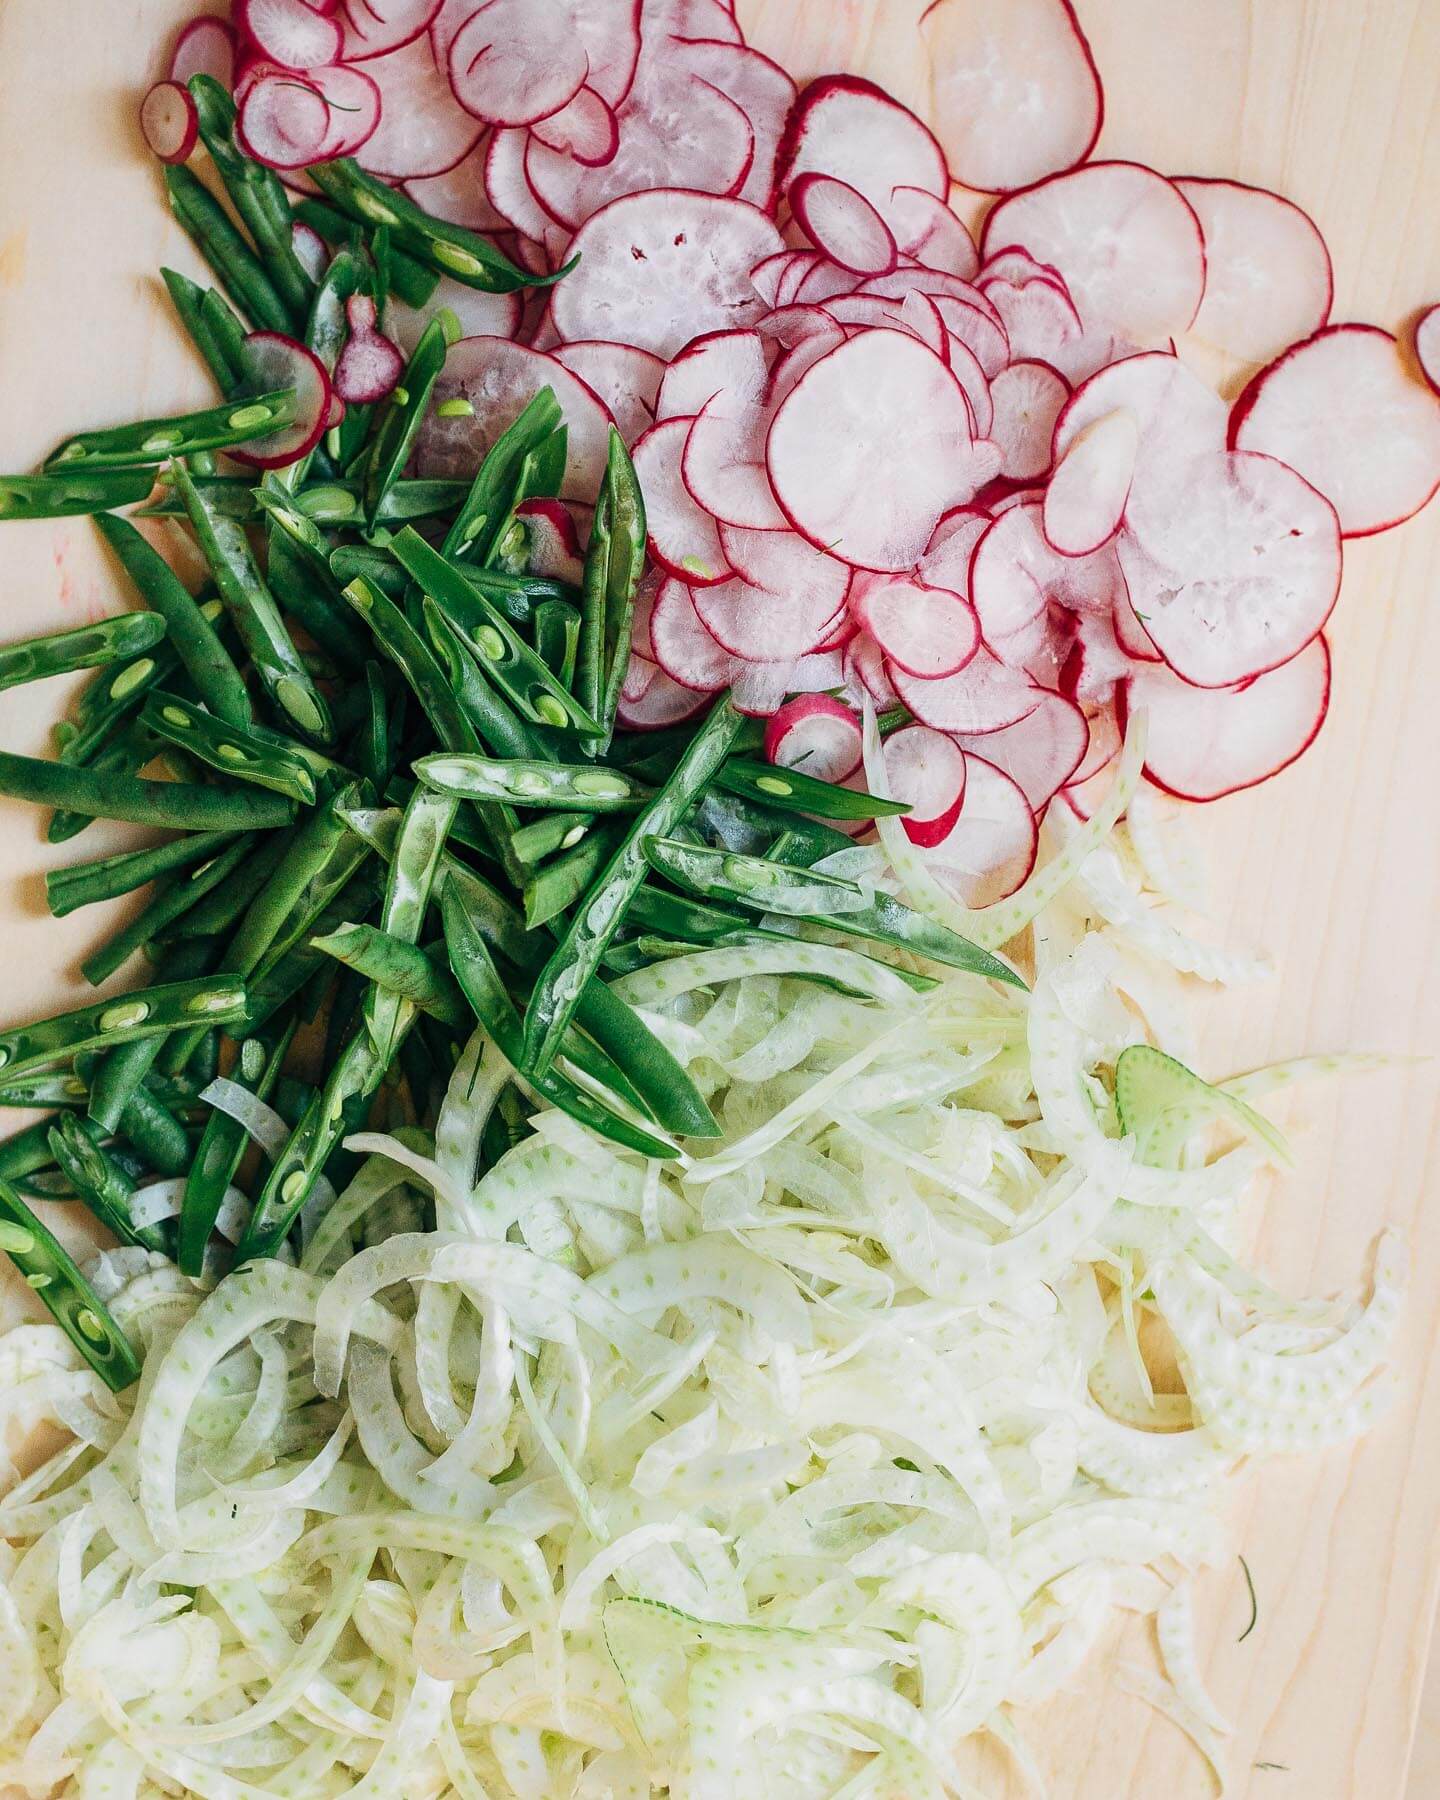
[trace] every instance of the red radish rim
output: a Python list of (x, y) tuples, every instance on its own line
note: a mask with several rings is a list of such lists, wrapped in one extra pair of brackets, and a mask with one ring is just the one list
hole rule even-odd
[[(171, 78), (153, 84), (143, 97), (139, 110), (139, 124), (147, 145), (160, 161), (172, 165), (185, 162), (194, 150), (198, 135), (198, 111), (194, 100), (185, 85)], [(179, 135), (174, 132), (175, 118), (170, 119), (171, 131), (168, 139), (162, 139), (161, 123), (152, 120), (152, 101), (158, 101), (166, 107), (179, 106)], [(169, 149), (161, 147), (163, 141), (170, 141)]]
[[(286, 467), (312, 451), (323, 436), (330, 415), (333, 390), (329, 374), (320, 360), (307, 347), (282, 333), (258, 330), (247, 335), (245, 342), (248, 353), (270, 346), (283, 347), (283, 353), (316, 385), (310, 401), (314, 416), (302, 426), (299, 420), (277, 432), (244, 447), (226, 452), (236, 460), (255, 468), (265, 469)], [(280, 449), (264, 450), (256, 447), (293, 437)]]

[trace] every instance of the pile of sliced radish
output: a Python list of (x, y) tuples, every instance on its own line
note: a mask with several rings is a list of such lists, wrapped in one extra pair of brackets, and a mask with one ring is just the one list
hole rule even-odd
[[(1339, 592), (1343, 541), (1407, 519), (1440, 485), (1440, 308), (1419, 320), (1410, 346), (1369, 325), (1331, 325), (1331, 258), (1313, 221), (1283, 197), (1227, 180), (1166, 177), (1129, 161), (1090, 161), (1104, 115), (1100, 78), (1069, 0), (935, 0), (919, 27), (931, 62), (934, 130), (873, 84), (844, 74), (796, 84), (745, 41), (727, 0), (237, 0), (233, 17), (187, 26), (144, 114), (160, 155), (187, 155), (194, 131), (181, 82), (201, 69), (233, 86), (248, 148), (285, 171), (344, 154), (542, 275), (579, 256), (573, 272), (528, 305), (443, 282), (433, 304), (453, 306), (469, 335), (451, 351), (436, 397), (469, 403), (430, 417), (416, 449), (419, 472), (464, 476), (541, 386), (552, 386), (569, 425), (571, 459), (563, 500), (529, 519), (532, 554), (554, 572), (575, 567), (613, 421), (631, 446), (647, 500), (652, 559), (620, 714), (632, 729), (682, 721), (727, 686), (744, 710), (769, 718), (773, 760), (835, 779), (859, 779), (859, 709), (904, 709), (911, 721), (887, 737), (890, 784), (914, 805), (906, 829), (937, 874), (968, 905), (996, 900), (1026, 877), (1043, 813), (1057, 796), (1087, 813), (1135, 708), (1149, 716), (1149, 775), (1171, 791), (1201, 801), (1262, 781), (1294, 760), (1319, 731), (1331, 686), (1323, 629)], [(352, 302), (352, 342), (334, 372), (341, 399), (388, 392), (421, 319), (396, 305), (382, 321)], [(1186, 363), (1189, 335), (1257, 368), (1233, 410)], [(952, 178), (997, 195), (977, 241), (952, 202)]]

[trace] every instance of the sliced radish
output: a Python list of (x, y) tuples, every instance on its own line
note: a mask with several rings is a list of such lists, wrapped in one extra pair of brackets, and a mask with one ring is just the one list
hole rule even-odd
[(994, 418), (987, 432), (1001, 454), (1001, 472), (1010, 480), (1032, 481), (1051, 468), (1054, 425), (1071, 392), (1067, 381), (1047, 363), (1021, 359), (998, 372), (989, 386)]
[(862, 279), (851, 270), (831, 260), (822, 253), (817, 253), (817, 259), (811, 264), (795, 287), (791, 297), (794, 302), (816, 304), (821, 303), (835, 296), (853, 293)]
[(1203, 238), (1198, 219), (1181, 192), (1154, 171), (1132, 162), (1096, 163), (1050, 179), (1003, 200), (987, 217), (981, 256), (992, 246), (1022, 244), (1037, 258), (1058, 267), (1086, 325), (1118, 331), (1140, 341), (1184, 331), (1193, 321), (1202, 299), (1205, 277)]
[(827, 596), (823, 582), (817, 581), (781, 591), (738, 580), (692, 590), (695, 608), (707, 631), (732, 655), (754, 662), (770, 662), (802, 657), (816, 650), (823, 643), (844, 599), (826, 612)]
[(970, 593), (970, 572), (975, 549), (991, 523), (990, 513), (972, 508), (963, 507), (952, 510), (939, 522), (916, 571), (924, 582), (968, 598)]
[(900, 251), (931, 269), (946, 272), (968, 281), (975, 279), (979, 265), (978, 252), (969, 231), (944, 200), (925, 189), (901, 184), (893, 189), (883, 214), (894, 232)]
[(708, 692), (718, 691), (730, 681), (734, 672), (734, 658), (718, 643), (704, 625), (690, 589), (680, 580), (668, 579), (656, 591), (650, 619), (650, 637), (655, 659), (669, 677), (687, 688)]
[(226, 19), (204, 14), (188, 23), (178, 34), (171, 55), (168, 78), (184, 86), (196, 74), (207, 74), (228, 90), (233, 86), (237, 57), (237, 36), (233, 26)]
[(943, 200), (949, 194), (950, 178), (943, 153), (930, 130), (902, 105), (871, 82), (849, 75), (830, 75), (813, 82), (801, 96), (788, 124), (781, 154), (782, 180), (788, 185), (807, 172), (830, 174), (859, 190), (882, 215), (896, 186), (917, 187)]
[(627, 445), (632, 447), (654, 422), (658, 391), (666, 365), (651, 353), (618, 343), (585, 341), (557, 346), (555, 358), (590, 387), (608, 408)]
[(1081, 707), (1057, 692), (1042, 690), (1035, 710), (1020, 722), (987, 734), (962, 736), (956, 739), (962, 749), (980, 755), (1016, 783), (1037, 816), (1060, 789), (1074, 779), (1085, 758), (1091, 731)]
[(1053, 575), (1053, 560), (1039, 533), (1034, 506), (1022, 505), (997, 516), (980, 538), (972, 556), (968, 590), (987, 643), (998, 655), (1000, 645), (1044, 616), (1048, 598), (1047, 587)]
[(491, 140), (483, 135), (469, 153), (452, 167), (434, 175), (414, 177), (405, 182), (405, 191), (414, 202), (432, 216), (476, 232), (494, 233), (511, 229), (510, 221), (491, 204), (485, 185), (484, 178)]
[(868, 693), (881, 710), (901, 704), (885, 665), (883, 654), (869, 634), (861, 631), (844, 647), (843, 662), (847, 689), (858, 699)]
[(297, 220), (291, 227), (291, 246), (296, 259), (312, 281), (318, 283), (322, 278), (331, 260), (329, 248), (322, 237), (310, 227)]
[[(1339, 522), (1329, 502), (1292, 469), (1270, 457), (1241, 451), (1196, 460), (1169, 489), (1150, 483), (1133, 498), (1119, 548), (1133, 606), (1164, 659), (1186, 680), (1213, 689), (1248, 680), (1289, 660), (1321, 631), (1338, 596), (1342, 564)], [(1144, 561), (1129, 554), (1132, 541), (1144, 554)]]
[(1123, 591), (1117, 594), (1114, 603), (1112, 621), (1117, 643), (1121, 651), (1133, 661), (1150, 662), (1163, 662), (1162, 656), (1136, 613), (1126, 585)]
[(495, 130), (486, 141), (484, 173), (486, 195), (497, 213), (525, 236), (539, 241), (553, 222), (536, 197), (525, 174), (525, 161), (529, 133), (517, 128)]
[[(823, 553), (789, 529), (771, 530), (737, 528), (722, 521), (718, 532), (727, 561), (738, 577), (750, 585), (808, 601), (817, 615), (832, 619), (840, 617), (854, 575), (849, 565)], [(816, 649), (829, 640), (816, 639)]]
[(755, 49), (728, 41), (685, 33), (667, 47), (667, 55), (730, 98), (749, 118), (755, 139), (751, 165), (738, 197), (767, 210), (774, 204), (778, 176), (778, 157), (785, 126), (796, 100), (796, 84), (779, 65)]
[(763, 402), (740, 393), (720, 392), (707, 403), (691, 426), (682, 458), (682, 478), (699, 505), (723, 524), (779, 534), (786, 522), (771, 489), (765, 461), (768, 414)]
[(941, 122), (942, 142), (956, 180), (981, 191), (1009, 192), (1084, 162), (1095, 145), (1103, 118), (1103, 93), (1090, 48), (1068, 0), (936, 0), (923, 17), (921, 26), (931, 58), (931, 114)]
[(344, 21), (343, 58), (348, 62), (371, 58), (388, 53), (414, 41), (433, 24), (441, 10), (441, 0), (342, 0), (341, 10)]
[(331, 412), (332, 387), (329, 375), (317, 357), (304, 346), (283, 334), (260, 330), (245, 337), (243, 352), (246, 391), (257, 394), (288, 387), (296, 389), (294, 422), (273, 434), (227, 452), (235, 459), (258, 469), (285, 467), (310, 452), (320, 440)]
[(440, 307), (448, 308), (459, 322), (463, 337), (486, 336), (513, 338), (518, 334), (523, 304), (520, 294), (489, 294), (461, 283), (448, 276), (441, 276), (430, 299), (423, 308), (412, 308), (392, 295), (386, 310), (387, 332), (408, 356), (413, 350), (423, 330)]
[(550, 149), (569, 156), (586, 167), (601, 167), (616, 155), (619, 145), (619, 129), (615, 112), (593, 88), (583, 84), (568, 103), (546, 118), (535, 121), (531, 128), (536, 139)]
[(751, 268), (783, 247), (778, 231), (763, 213), (740, 201), (658, 189), (617, 200), (585, 222), (571, 248), (581, 262), (555, 290), (550, 315), (562, 340), (614, 338), (668, 359), (699, 333), (748, 326), (764, 309), (748, 277)]
[[(417, 471), (424, 476), (470, 479), (497, 438), (507, 429), (542, 388), (551, 387), (568, 428), (568, 460), (561, 498), (591, 501), (603, 482), (609, 446), (610, 415), (591, 389), (551, 357), (503, 338), (466, 337), (453, 344), (434, 390), (434, 403), (421, 429), (416, 452)], [(464, 416), (443, 416), (444, 402), (459, 399), (469, 402), (472, 412)]]
[(357, 152), (379, 127), (381, 105), (379, 89), (361, 70), (337, 64), (299, 74), (256, 64), (238, 94), (237, 134), (244, 149), (257, 160), (283, 171)]
[(997, 310), (981, 291), (958, 279), (933, 270), (900, 268), (888, 276), (867, 279), (857, 291), (903, 301), (914, 292), (932, 299), (948, 331), (971, 352), (988, 378), (1010, 361), (1010, 342)]
[(1028, 676), (1006, 667), (983, 646), (959, 674), (934, 680), (919, 679), (887, 662), (887, 671), (900, 698), (917, 719), (938, 729), (969, 733), (984, 733), (1011, 725), (1028, 716), (1040, 702), (1041, 691)]
[(889, 662), (910, 675), (931, 679), (957, 674), (978, 653), (981, 631), (973, 606), (959, 593), (929, 586), (909, 576), (858, 576), (851, 597), (852, 613), (875, 640)]
[(813, 244), (840, 267), (860, 276), (885, 275), (895, 268), (898, 256), (896, 240), (886, 222), (860, 191), (835, 177), (811, 171), (792, 179), (788, 194), (792, 212)]
[[(633, 85), (641, 49), (641, 0), (567, 0), (568, 7), (588, 60), (587, 82), (613, 109), (626, 99)], [(472, 0), (462, 0), (468, 7)]]
[(1440, 305), (1431, 308), (1421, 316), (1415, 328), (1414, 339), (1416, 355), (1425, 376), (1431, 387), (1440, 393)]
[(769, 720), (764, 737), (764, 755), (772, 764), (832, 783), (844, 783), (861, 765), (863, 745), (861, 722), (853, 710), (829, 694), (815, 693), (796, 697), (782, 705)]
[(1156, 352), (1130, 356), (1102, 370), (1079, 387), (1057, 420), (1054, 449), (1057, 460), (1062, 463), (1079, 437), (1093, 425), (1119, 410), (1132, 414), (1138, 434), (1131, 486), (1142, 487), (1150, 480), (1167, 481), (1192, 458), (1224, 448), (1227, 410), (1217, 395), (1171, 354)]
[(1206, 276), (1204, 299), (1192, 326), (1197, 335), (1248, 361), (1264, 362), (1316, 331), (1328, 321), (1333, 295), (1333, 270), (1326, 242), (1310, 217), (1290, 201), (1269, 191), (1226, 180), (1191, 178), (1175, 182), (1200, 219), (1205, 242)]
[(692, 420), (671, 418), (658, 424), (635, 444), (632, 457), (645, 501), (650, 554), (669, 573), (695, 585), (709, 585), (730, 580), (733, 574), (726, 563), (716, 521), (697, 504), (681, 479), (681, 459)]
[(1136, 674), (1126, 687), (1127, 712), (1144, 711), (1148, 721), (1146, 773), (1156, 785), (1181, 798), (1205, 802), (1263, 782), (1293, 763), (1317, 737), (1328, 709), (1331, 677), (1329, 649), (1322, 635), (1288, 663), (1237, 689), (1209, 690), (1190, 686), (1159, 666)]
[(1019, 284), (991, 277), (984, 280), (981, 290), (1001, 315), (1009, 341), (1011, 358), (1042, 360), (1062, 370), (1070, 367), (1072, 358), (1082, 350), (1086, 332), (1075, 306), (1063, 288), (1045, 278), (1034, 278)]
[(147, 92), (140, 106), (139, 123), (148, 148), (164, 163), (173, 164), (183, 163), (193, 151), (198, 135), (198, 115), (195, 103), (187, 88), (172, 79), (155, 83)]
[[(777, 411), (805, 373), (825, 356), (845, 342), (847, 334), (837, 321), (827, 317), (826, 327), (807, 336), (779, 359), (772, 372), (769, 391), (769, 402), (772, 412)], [(771, 315), (772, 320), (780, 315)]]
[(765, 344), (757, 330), (717, 331), (698, 337), (670, 361), (664, 373), (656, 399), (657, 420), (697, 416), (716, 395), (738, 394), (754, 401), (764, 393), (767, 380)]
[(1020, 887), (1033, 869), (1039, 844), (1035, 816), (1022, 790), (1008, 775), (981, 756), (966, 752), (965, 794), (958, 818), (950, 833), (925, 855), (926, 868), (967, 907), (980, 908), (998, 903)]
[(529, 543), (529, 568), (533, 574), (579, 586), (583, 578), (583, 552), (574, 519), (563, 503), (555, 499), (540, 498), (527, 501), (516, 509), (516, 517), (525, 521)]
[(766, 258), (751, 271), (751, 279), (757, 293), (767, 306), (775, 307), (780, 304), (778, 297), (781, 282), (794, 257), (802, 252), (783, 250)]
[(314, 10), (303, 0), (237, 0), (236, 18), (261, 55), (286, 69), (305, 70), (337, 61), (340, 57), (343, 34), (339, 21)]
[(1109, 542), (1118, 530), (1134, 475), (1139, 436), (1135, 415), (1123, 407), (1094, 421), (1071, 440), (1048, 485), (1043, 505), (1043, 528), (1047, 540), (1056, 551), (1069, 556), (1087, 556)]
[(584, 84), (588, 70), (587, 53), (561, 0), (483, 0), (450, 42), (448, 57), (449, 76), (456, 100), (477, 119), (496, 125), (528, 125), (565, 107)]
[(1230, 423), (1231, 446), (1264, 453), (1291, 465), (1334, 504), (1345, 536), (1366, 536), (1401, 523), (1425, 505), (1440, 485), (1440, 397), (1408, 374), (1392, 334), (1370, 325), (1331, 326), (1290, 350), (1253, 379), (1237, 401)]
[(383, 399), (394, 389), (404, 371), (405, 359), (399, 348), (377, 329), (375, 301), (368, 295), (355, 294), (346, 301), (346, 313), (349, 335), (336, 363), (332, 379), (335, 392), (346, 404), (373, 404)]
[(709, 704), (709, 693), (678, 684), (655, 664), (632, 655), (622, 687), (617, 709), (618, 720), (630, 730), (659, 730), (686, 721)]
[(967, 759), (952, 737), (924, 725), (908, 725), (890, 734), (883, 742), (883, 758), (891, 796), (912, 808), (900, 821), (911, 842), (923, 848), (934, 848), (949, 836), (958, 819), (966, 795)]
[(484, 127), (456, 101), (444, 67), (436, 62), (429, 36), (423, 34), (410, 43), (364, 62), (364, 71), (380, 88), (382, 114), (376, 131), (356, 153), (356, 159), (367, 171), (397, 179), (412, 179), (444, 174), (466, 160), (484, 135)]
[(803, 375), (777, 413), (769, 432), (767, 462), (775, 496), (795, 527), (817, 545), (864, 567), (895, 571), (914, 565), (944, 511), (971, 498), (995, 470), (994, 449), (972, 439), (965, 393), (941, 359), (913, 338), (891, 330), (864, 332), (820, 360)]
[(807, 247), (787, 251), (788, 268), (780, 275), (777, 285), (775, 305), (786, 306), (794, 303), (797, 292), (810, 272), (828, 261), (821, 253)]

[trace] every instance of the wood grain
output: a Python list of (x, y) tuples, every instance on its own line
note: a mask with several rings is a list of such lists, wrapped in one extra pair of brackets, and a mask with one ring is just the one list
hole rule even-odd
[[(1385, 1219), (1410, 1228), (1417, 1272), (1401, 1350), (1408, 1384), (1392, 1418), (1355, 1452), (1278, 1462), (1236, 1487), (1235, 1538), (1253, 1568), (1262, 1606), (1256, 1632), (1237, 1645), (1248, 1612), (1238, 1565), (1205, 1585), (1201, 1632), (1209, 1680), (1236, 1724), (1233, 1793), (1263, 1800), (1401, 1800), (1434, 1608), (1440, 1552), (1440, 1210), (1423, 1207), (1440, 1140), (1435, 1076), (1421, 1068), (1295, 1099), (1289, 1116), (1306, 1122), (1300, 1171), (1255, 1205), (1256, 1247), (1281, 1287), (1320, 1289), (1352, 1280)], [(1222, 920), (1238, 940), (1268, 944), (1282, 957), (1280, 977), (1262, 990), (1200, 1001), (1205, 1070), (1216, 1073), (1309, 1049), (1434, 1050), (1440, 1041), (1440, 834), (1437, 829), (1440, 506), (1398, 532), (1352, 546), (1336, 634), (1336, 703), (1319, 745), (1285, 778), (1197, 817), (1215, 862)], [(1399, 326), (1439, 293), (1440, 4), (1414, 0), (1077, 0), (1108, 89), (1101, 155), (1143, 158), (1170, 172), (1227, 175), (1276, 186), (1312, 211), (1336, 253), (1337, 316)], [(65, 429), (201, 401), (208, 384), (167, 319), (153, 271), (164, 260), (191, 271), (195, 260), (169, 220), (133, 129), (134, 96), (158, 70), (157, 46), (186, 9), (162, 0), (2, 0), (0, 21), (0, 466), (28, 467)], [(1134, 1633), (1107, 1651), (1082, 1689), (1022, 1721), (1058, 1800), (1200, 1800), (1213, 1784), (1174, 1729), (1110, 1686), (1117, 1664), (1149, 1653)], [(58, 924), (43, 913), (41, 870), (99, 852), (105, 827), (54, 850), (27, 808), (0, 805), (0, 915), (5, 1018), (41, 1011), (70, 992), (72, 962), (110, 926), (90, 911)], [(924, 110), (928, 72), (915, 27), (921, 0), (739, 0), (749, 38), (803, 77), (836, 67), (867, 73)], [(124, 602), (84, 520), (4, 529), (6, 636), (118, 611)], [(52, 683), (5, 697), (3, 745), (38, 753), (64, 694)], [(991, 1760), (987, 1794), (1023, 1793), (1013, 1770)], [(1412, 1800), (1440, 1794), (1440, 1755), (1417, 1774)]]

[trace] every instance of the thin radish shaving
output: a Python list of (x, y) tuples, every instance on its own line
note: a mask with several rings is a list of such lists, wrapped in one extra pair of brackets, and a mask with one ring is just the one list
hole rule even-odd
[(339, 60), (344, 35), (338, 21), (315, 10), (304, 0), (238, 0), (237, 15), (244, 31), (263, 56), (285, 68), (303, 71)]
[(833, 176), (858, 190), (883, 215), (894, 188), (901, 186), (917, 187), (943, 200), (949, 195), (950, 177), (944, 156), (932, 133), (922, 122), (873, 83), (851, 76), (828, 76), (811, 84), (804, 92), (788, 124), (781, 156), (782, 180), (787, 184), (812, 171)]
[(452, 39), (447, 56), (450, 80), (460, 104), (476, 118), (492, 125), (527, 125), (560, 111), (582, 89), (588, 70), (588, 58), (562, 0), (483, 0)]
[(1264, 362), (1321, 328), (1328, 321), (1333, 293), (1333, 270), (1325, 241), (1309, 216), (1288, 200), (1267, 191), (1224, 180), (1184, 179), (1175, 184), (1197, 214), (1205, 238), (1206, 292), (1193, 326), (1196, 334), (1246, 360)]
[(945, 840), (954, 828), (966, 795), (967, 759), (952, 737), (922, 725), (910, 725), (892, 734), (884, 744), (885, 769), (891, 796), (911, 807), (900, 823), (908, 839), (920, 848), (933, 848)]
[(793, 699), (778, 709), (767, 724), (764, 743), (766, 757), (772, 764), (834, 783), (844, 783), (861, 766), (862, 742), (860, 722), (853, 710), (827, 694), (811, 694)]
[(263, 438), (253, 440), (232, 452), (236, 459), (262, 469), (285, 467), (306, 455), (317, 445), (329, 419), (333, 394), (330, 377), (319, 359), (306, 347), (278, 332), (260, 331), (251, 334), (243, 341), (247, 391), (260, 394), (287, 386), (296, 389), (294, 422)]
[(895, 267), (898, 254), (895, 239), (888, 225), (862, 193), (834, 176), (811, 171), (792, 179), (787, 195), (793, 214), (815, 246), (841, 268), (861, 276), (884, 275)]
[(184, 86), (196, 74), (208, 75), (227, 89), (231, 87), (235, 77), (237, 54), (237, 34), (229, 21), (210, 15), (203, 15), (187, 24), (178, 35), (170, 58), (169, 79)]
[(851, 593), (851, 606), (860, 624), (868, 631), (890, 663), (911, 675), (933, 679), (958, 674), (977, 652), (980, 642), (980, 626), (973, 606), (961, 594), (905, 577), (863, 576), (857, 578)]
[(1061, 555), (1089, 556), (1111, 540), (1119, 528), (1134, 477), (1140, 433), (1134, 414), (1123, 407), (1094, 420), (1071, 437), (1046, 489), (1043, 505), (1043, 528), (1046, 539)]
[(685, 417), (662, 420), (634, 445), (634, 463), (646, 502), (648, 538), (651, 556), (669, 573), (698, 586), (729, 580), (734, 573), (727, 564), (716, 520), (699, 506), (682, 480), (681, 463), (692, 420)]
[(988, 387), (994, 414), (985, 434), (997, 445), (1001, 458), (1001, 471), (1009, 480), (1032, 481), (1046, 474), (1052, 465), (1054, 424), (1070, 395), (1069, 385), (1057, 371), (1045, 362), (1017, 360), (998, 373)]
[(1022, 886), (1034, 867), (1038, 845), (1034, 813), (1022, 790), (1011, 778), (981, 756), (965, 753), (966, 771), (963, 800), (957, 817), (949, 832), (926, 850), (925, 862), (933, 877), (969, 908), (985, 908), (1001, 902)]
[(168, 80), (157, 83), (148, 90), (141, 104), (139, 118), (141, 130), (150, 149), (162, 162), (183, 163), (194, 149), (198, 134), (198, 115), (194, 101), (186, 88), (176, 81)]

